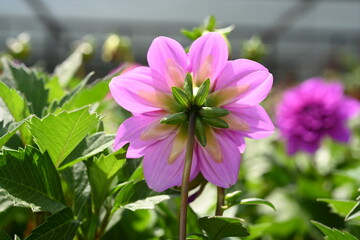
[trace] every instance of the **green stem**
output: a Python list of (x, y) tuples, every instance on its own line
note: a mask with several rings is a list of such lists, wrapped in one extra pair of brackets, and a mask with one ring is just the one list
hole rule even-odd
[(217, 188), (217, 202), (215, 214), (217, 216), (222, 216), (222, 215), (224, 211), (224, 207), (223, 209), (224, 203), (225, 193), (224, 188), (218, 187)]
[(194, 142), (195, 126), (196, 112), (192, 111), (190, 116), (188, 132), (188, 136), (185, 161), (183, 173), (181, 191), (181, 203), (180, 208), (179, 231), (179, 240), (185, 240), (186, 238), (186, 231), (187, 213), (188, 203), (189, 181), (192, 162), (194, 147)]

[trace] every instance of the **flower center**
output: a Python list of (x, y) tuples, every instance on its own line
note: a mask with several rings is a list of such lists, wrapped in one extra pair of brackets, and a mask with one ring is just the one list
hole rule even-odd
[(195, 113), (196, 117), (195, 124), (195, 135), (200, 144), (205, 147), (206, 145), (209, 128), (228, 128), (229, 126), (223, 118), (231, 112), (223, 108), (214, 107), (210, 100), (207, 102), (210, 90), (210, 80), (208, 79), (203, 82), (199, 87), (194, 87), (192, 76), (191, 74), (187, 74), (183, 88), (176, 87), (172, 87), (172, 92), (174, 100), (177, 102), (179, 111), (168, 115), (161, 119), (160, 123), (164, 124), (177, 125), (181, 126), (181, 129), (187, 129), (189, 122), (189, 118), (192, 113)]

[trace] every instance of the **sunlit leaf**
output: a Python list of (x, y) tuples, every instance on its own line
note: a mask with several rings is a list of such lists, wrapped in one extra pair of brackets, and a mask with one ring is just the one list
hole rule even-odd
[(24, 149), (20, 149), (19, 151), (9, 150), (4, 150), (2, 155), (0, 155), (0, 187), (4, 190), (3, 194), (14, 202), (14, 204), (18, 206), (31, 207), (33, 211), (48, 211), (52, 213), (56, 213), (65, 208), (63, 195), (59, 176), (51, 161), (51, 160), (47, 153), (41, 154), (39, 151), (32, 147), (29, 146)]
[(83, 57), (80, 51), (74, 51), (67, 59), (55, 68), (54, 75), (58, 77), (60, 85), (64, 87), (65, 86), (66, 86), (71, 79), (75, 74), (79, 68), (81, 66)]
[(347, 232), (342, 232), (334, 228), (332, 228), (332, 229), (316, 221), (311, 221), (325, 236), (325, 238), (323, 239), (330, 240), (358, 240), (358, 238), (354, 237), (354, 236)]
[(318, 201), (328, 203), (328, 206), (331, 208), (332, 212), (337, 214), (343, 217), (346, 217), (351, 210), (352, 209), (353, 209), (356, 204), (356, 201), (346, 200), (325, 199), (318, 199)]
[(0, 148), (13, 136), (20, 127), (24, 124), (25, 120), (24, 120), (20, 122), (12, 122), (4, 123), (4, 121), (0, 121)]
[(346, 219), (347, 221), (352, 219), (359, 218), (360, 216), (360, 202), (356, 202), (358, 203), (350, 210), (346, 216)]
[(95, 127), (100, 120), (100, 117), (95, 114), (90, 114), (88, 108), (84, 108), (70, 112), (63, 112), (57, 115), (50, 114), (42, 119), (34, 117), (29, 123), (30, 130), (37, 144), (42, 152), (48, 151), (55, 166), (59, 167), (62, 162), (75, 148), (83, 139), (91, 129)]
[(119, 171), (126, 161), (126, 151), (128, 144), (126, 146), (111, 154), (106, 156), (102, 155), (98, 158), (96, 158), (87, 162), (87, 167), (88, 167), (90, 186), (91, 184), (93, 202), (97, 211), (98, 211), (105, 200), (108, 196), (110, 191), (110, 187), (113, 180), (116, 176)]
[(240, 202), (241, 205), (264, 205), (268, 206), (274, 210), (276, 210), (274, 205), (270, 202), (266, 200), (259, 198), (249, 198), (245, 199), (242, 199)]
[(72, 166), (77, 163), (95, 155), (101, 152), (107, 148), (113, 145), (115, 135), (107, 135), (103, 132), (98, 132), (94, 134), (89, 136), (88, 136), (80, 142), (77, 146), (66, 158), (62, 163), (58, 169), (61, 170), (68, 167)]

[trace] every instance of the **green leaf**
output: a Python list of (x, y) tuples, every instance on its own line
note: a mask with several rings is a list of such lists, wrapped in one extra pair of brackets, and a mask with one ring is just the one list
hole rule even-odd
[(209, 118), (203, 117), (202, 119), (204, 123), (206, 123), (214, 127), (219, 128), (229, 128), (229, 124), (228, 126), (227, 122), (220, 118)]
[[(26, 99), (25, 99), (13, 88), (10, 89), (8, 86), (1, 82), (0, 83), (0, 98), (2, 98), (4, 103), (15, 120), (16, 122), (20, 122), (30, 115), (30, 114)], [(23, 143), (28, 143), (31, 138), (31, 135), (28, 129), (24, 125), (20, 127), (20, 130)]]
[(141, 209), (153, 209), (155, 205), (161, 202), (169, 199), (178, 196), (178, 192), (172, 190), (168, 190), (164, 192), (160, 193), (153, 191), (149, 189), (145, 181), (140, 181), (136, 182), (131, 182), (125, 186), (121, 188), (115, 200), (114, 207), (125, 208), (133, 211)]
[(21, 96), (19, 92), (15, 89), (14, 88), (10, 88), (2, 82), (0, 82), (0, 98), (2, 98), (9, 111), (15, 120), (16, 121), (18, 122), (30, 115), (29, 109), (27, 105), (26, 99)]
[(55, 68), (54, 75), (58, 77), (60, 85), (63, 87), (67, 85), (71, 79), (75, 74), (79, 68), (81, 66), (83, 57), (80, 51), (74, 51), (67, 59)]
[(66, 93), (66, 91), (60, 86), (58, 77), (54, 76), (56, 77), (51, 78), (47, 83), (46, 81), (45, 87), (49, 90), (49, 94), (48, 101), (50, 103), (56, 100), (59, 100), (63, 98)]
[(198, 90), (195, 97), (195, 102), (198, 106), (202, 106), (204, 104), (209, 93), (210, 85), (210, 80), (208, 79), (204, 81), (198, 89)]
[(225, 195), (225, 202), (228, 208), (229, 207), (230, 207), (240, 204), (241, 200), (241, 197), (242, 191), (235, 191), (230, 193), (229, 193)]
[(248, 198), (246, 199), (242, 199), (240, 202), (241, 205), (264, 205), (268, 206), (274, 210), (276, 211), (276, 210), (273, 204), (270, 202), (266, 200), (259, 198)]
[(9, 122), (5, 124), (4, 121), (0, 121), (0, 148), (10, 139), (23, 124), (26, 121), (24, 120), (20, 122)]
[(71, 168), (68, 168), (62, 171), (62, 175), (67, 183), (70, 192), (72, 197), (73, 202), (72, 207), (74, 214), (79, 221), (90, 216), (91, 212), (91, 190), (89, 181), (86, 168), (84, 162), (80, 162)]
[(358, 239), (349, 233), (345, 232), (342, 232), (334, 228), (332, 228), (332, 229), (316, 221), (311, 221), (325, 236), (325, 238), (323, 239), (330, 240), (358, 240)]
[(49, 108), (50, 110), (50, 112), (58, 113), (62, 110), (63, 110), (62, 108), (66, 103), (70, 101), (85, 87), (87, 82), (92, 75), (94, 73), (89, 73), (78, 85), (59, 100), (60, 101), (56, 100), (52, 102)]
[(175, 125), (183, 123), (187, 118), (188, 117), (186, 113), (184, 112), (181, 112), (172, 114), (166, 116), (160, 120), (160, 123), (165, 124)]
[(331, 208), (332, 212), (338, 214), (339, 216), (346, 217), (351, 210), (356, 205), (356, 201), (346, 200), (325, 199), (324, 198), (322, 199), (318, 199), (318, 201), (328, 203), (328, 206)]
[(115, 177), (126, 161), (126, 152), (128, 145), (111, 154), (106, 156), (102, 155), (98, 158), (87, 162), (87, 169), (88, 167), (90, 186), (91, 184), (93, 202), (97, 211), (98, 211), (105, 200), (108, 196), (110, 191), (110, 187)]
[(203, 107), (199, 110), (199, 114), (204, 117), (209, 118), (213, 118), (222, 117), (227, 115), (231, 112), (223, 108), (207, 107)]
[(20, 149), (19, 151), (9, 150), (3, 150), (3, 155), (0, 155), (0, 187), (4, 189), (5, 198), (6, 197), (13, 200), (15, 205), (27, 207), (31, 207), (33, 211), (48, 211), (52, 213), (56, 213), (65, 208), (63, 195), (59, 176), (51, 161), (51, 160), (47, 153), (43, 154), (33, 147), (27, 146), (24, 150)]
[(81, 89), (80, 91), (71, 98), (63, 105), (62, 109), (67, 110), (72, 110), (101, 101), (102, 100), (109, 94), (109, 88), (108, 86), (110, 81), (108, 80), (106, 81), (102, 80), (86, 88)]
[(191, 107), (190, 106), (191, 102), (186, 93), (181, 89), (177, 87), (172, 87), (172, 93), (174, 98), (179, 104), (185, 108)]
[(10, 237), (4, 230), (0, 229), (0, 239), (3, 240), (12, 240)]
[(90, 114), (88, 108), (84, 108), (70, 112), (63, 112), (57, 115), (50, 114), (42, 119), (34, 117), (29, 123), (29, 127), (35, 141), (42, 152), (48, 151), (55, 166), (59, 167), (62, 162), (75, 148), (82, 140), (91, 129), (95, 127), (100, 120), (100, 117), (95, 114)]
[(346, 220), (345, 218), (346, 221), (353, 219), (358, 218), (360, 217), (360, 202), (358, 202), (348, 213), (346, 216)]
[(24, 240), (50, 240), (69, 239), (73, 239), (80, 224), (79, 221), (75, 220), (71, 209), (67, 208), (60, 212), (51, 216), (47, 218), (45, 222), (33, 230), (29, 236)]
[(61, 164), (58, 169), (58, 170), (62, 170), (68, 167), (70, 167), (79, 162), (87, 159), (103, 151), (109, 147), (112, 146), (114, 141), (115, 135), (107, 135), (103, 132), (98, 132), (94, 134), (89, 136), (88, 136), (79, 143), (76, 147), (65, 159)]
[(45, 75), (29, 69), (23, 65), (16, 65), (8, 61), (4, 61), (4, 67), (9, 73), (13, 80), (16, 84), (16, 89), (23, 93), (29, 103), (29, 108), (31, 113), (33, 113), (38, 116), (41, 117), (44, 110), (47, 105), (48, 95), (49, 94), (47, 89), (45, 89)]
[(203, 228), (210, 240), (218, 240), (227, 237), (244, 237), (249, 236), (247, 229), (243, 226), (242, 221), (242, 220), (238, 218), (234, 218), (217, 216), (212, 216), (208, 217), (204, 217), (199, 219), (199, 223), (202, 228)]

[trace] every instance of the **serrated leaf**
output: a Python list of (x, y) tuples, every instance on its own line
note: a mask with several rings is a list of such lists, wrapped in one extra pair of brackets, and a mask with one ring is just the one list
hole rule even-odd
[(318, 199), (318, 201), (328, 203), (328, 206), (331, 208), (332, 212), (338, 214), (339, 216), (346, 217), (351, 210), (356, 205), (356, 201), (346, 200), (325, 199), (324, 198), (322, 199)]
[(59, 82), (58, 77), (54, 76), (56, 77), (51, 78), (48, 82), (46, 82), (45, 86), (49, 91), (48, 103), (50, 103), (56, 100), (59, 100), (63, 98), (66, 93), (66, 91), (61, 87)]
[(45, 75), (39, 73), (33, 70), (28, 69), (25, 65), (16, 65), (8, 61), (4, 61), (4, 67), (10, 74), (13, 80), (16, 84), (16, 89), (23, 93), (27, 100), (29, 104), (29, 108), (31, 113), (33, 113), (38, 116), (41, 117), (45, 107), (47, 106), (48, 95), (48, 91), (45, 87)]
[(63, 195), (59, 176), (47, 153), (43, 154), (33, 147), (27, 146), (24, 150), (20, 149), (19, 151), (9, 150), (4, 150), (2, 155), (0, 155), (0, 186), (4, 191), (5, 197), (14, 201), (15, 205), (27, 207), (31, 207), (33, 211), (48, 211), (52, 213), (56, 213), (65, 208)]
[(50, 240), (69, 239), (73, 239), (80, 224), (79, 221), (75, 220), (71, 209), (67, 208), (60, 212), (51, 216), (47, 218), (45, 222), (33, 230), (29, 236), (24, 240)]
[[(93, 74), (94, 73), (89, 73), (76, 87), (66, 94), (59, 100), (56, 100), (52, 102), (49, 108), (50, 110), (50, 112), (57, 113), (61, 112), (63, 110), (62, 108), (66, 103), (70, 101), (85, 87), (87, 82), (89, 79)], [(85, 105), (81, 106), (82, 107)]]
[(266, 200), (259, 198), (248, 198), (246, 199), (242, 199), (240, 202), (241, 205), (264, 205), (268, 206), (274, 210), (276, 211), (276, 210), (273, 204), (270, 202)]
[(125, 208), (133, 211), (141, 209), (153, 209), (155, 205), (161, 202), (169, 199), (178, 196), (178, 192), (172, 190), (168, 190), (164, 192), (160, 193), (150, 190), (144, 180), (136, 182), (131, 182), (121, 188), (115, 200), (114, 207)]
[(87, 159), (103, 151), (109, 147), (112, 146), (115, 138), (115, 135), (107, 135), (103, 132), (98, 132), (94, 134), (89, 136), (88, 136), (80, 142), (77, 146), (65, 159), (61, 164), (58, 169), (58, 170), (62, 170), (68, 167), (70, 167), (79, 162)]
[(10, 139), (23, 124), (26, 121), (24, 120), (20, 122), (9, 122), (5, 124), (4, 121), (0, 121), (0, 148)]
[(242, 221), (242, 220), (238, 218), (234, 218), (217, 216), (212, 216), (208, 217), (204, 217), (199, 219), (199, 223), (202, 228), (203, 228), (210, 240), (218, 240), (227, 237), (244, 237), (249, 236), (247, 229), (243, 226)]
[(350, 210), (346, 216), (346, 221), (360, 217), (360, 202), (356, 202), (358, 203)]
[(109, 84), (110, 80), (103, 80), (91, 85), (91, 86), (82, 89), (76, 94), (68, 101), (66, 102), (62, 108), (62, 109), (67, 110), (72, 110), (78, 108), (98, 102), (104, 99), (109, 93)]
[[(0, 97), (15, 120), (16, 122), (20, 122), (30, 115), (30, 114), (26, 99), (25, 99), (13, 88), (10, 89), (8, 86), (1, 82), (0, 83)], [(25, 126), (21, 126), (20, 129), (22, 139), (23, 143), (28, 143), (28, 142), (31, 137), (31, 135), (29, 131)]]
[(16, 89), (12, 88), (10, 88), (2, 82), (0, 82), (0, 98), (2, 98), (9, 111), (15, 120), (16, 121), (20, 121), (30, 115), (26, 100), (24, 99)]
[(126, 152), (128, 145), (111, 154), (106, 156), (102, 155), (98, 158), (87, 162), (87, 166), (89, 174), (89, 179), (92, 191), (92, 196), (96, 211), (97, 209), (98, 211), (105, 200), (108, 196), (110, 191), (110, 186), (116, 175), (122, 167), (126, 161)]
[(59, 167), (62, 162), (75, 148), (83, 139), (92, 128), (100, 121), (100, 117), (95, 114), (90, 114), (88, 108), (84, 108), (70, 112), (63, 112), (57, 115), (50, 114), (42, 119), (34, 117), (29, 123), (29, 127), (35, 141), (42, 152), (48, 151), (55, 166), (55, 167)]
[(67, 59), (55, 68), (54, 73), (54, 75), (58, 77), (60, 85), (64, 87), (68, 84), (71, 79), (75, 74), (79, 68), (81, 66), (83, 57), (80, 51), (74, 51)]
[(332, 229), (316, 221), (311, 221), (325, 236), (325, 238), (323, 239), (330, 240), (359, 240), (348, 232), (343, 232), (337, 229), (333, 228)]
[(3, 240), (12, 240), (10, 237), (4, 230), (0, 229), (0, 239)]

